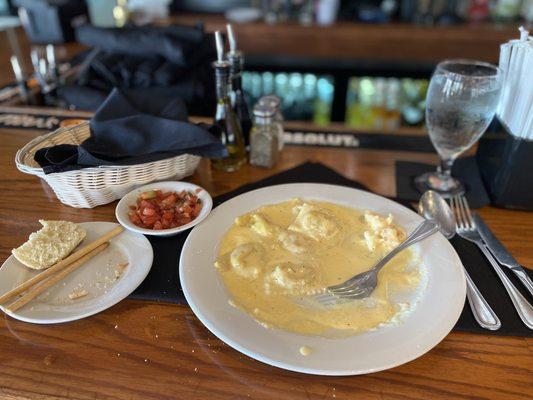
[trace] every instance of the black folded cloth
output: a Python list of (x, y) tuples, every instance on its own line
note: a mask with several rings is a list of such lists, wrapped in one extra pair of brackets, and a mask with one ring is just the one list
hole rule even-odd
[(77, 109), (93, 111), (97, 110), (103, 103), (107, 97), (107, 92), (97, 88), (88, 86), (72, 85), (66, 85), (58, 88), (57, 92), (59, 97), (65, 101), (69, 105), (73, 106)]
[(90, 25), (83, 25), (76, 28), (76, 35), (77, 41), (85, 45), (97, 47), (108, 53), (136, 55), (143, 57), (149, 57), (160, 56), (180, 66), (191, 65), (191, 59), (196, 47), (204, 40), (205, 34), (202, 26), (192, 26), (176, 25), (111, 28), (101, 28)]
[[(59, 97), (75, 108), (94, 111), (100, 106), (102, 97), (106, 97), (114, 87), (125, 89), (150, 89), (158, 95), (175, 94), (183, 99), (193, 115), (213, 115), (215, 102), (214, 91), (214, 74), (210, 65), (216, 57), (213, 34), (205, 32), (202, 26), (171, 25), (163, 27), (153, 26), (115, 28), (98, 28), (87, 24), (76, 29), (78, 41), (99, 50), (97, 54), (85, 53), (85, 56), (92, 54), (91, 58), (77, 74), (73, 82), (58, 89)], [(81, 57), (75, 57), (74, 62), (83, 62)]]
[(187, 110), (182, 100), (176, 97), (147, 97), (145, 92), (141, 90), (122, 91), (115, 88), (97, 111), (90, 122), (91, 136), (80, 145), (59, 145), (38, 150), (34, 157), (46, 174), (104, 165), (129, 165), (150, 162), (186, 153), (208, 157), (222, 157), (227, 155), (227, 151), (220, 141), (216, 127), (203, 124), (194, 124), (187, 122)]

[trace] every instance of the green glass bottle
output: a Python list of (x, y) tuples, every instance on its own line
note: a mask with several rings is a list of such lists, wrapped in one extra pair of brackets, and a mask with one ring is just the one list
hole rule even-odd
[(230, 63), (222, 58), (224, 53), (222, 38), (219, 32), (215, 32), (217, 48), (218, 60), (213, 63), (216, 76), (216, 85), (217, 105), (215, 119), (214, 123), (218, 126), (220, 133), (220, 140), (226, 147), (228, 151), (228, 157), (213, 159), (212, 164), (214, 168), (229, 172), (238, 170), (246, 161), (246, 153), (242, 131), (240, 123), (232, 108), (228, 93), (230, 73)]

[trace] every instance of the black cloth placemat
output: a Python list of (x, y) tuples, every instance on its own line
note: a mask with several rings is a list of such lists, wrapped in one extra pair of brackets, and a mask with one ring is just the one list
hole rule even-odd
[[(465, 157), (456, 160), (452, 168), (452, 175), (461, 181), (465, 186), (466, 192), (465, 194), (469, 203), (472, 208), (479, 208), (484, 206), (490, 204), (490, 199), (487, 193), (481, 178), (475, 157)], [(396, 178), (397, 198), (403, 200), (417, 201), (421, 194), (415, 186), (414, 182), (414, 178), (427, 172), (432, 172), (436, 170), (436, 165), (414, 162), (396, 161)]]
[[(520, 319), (504, 287), (492, 267), (475, 244), (456, 236), (451, 241), (463, 264), (478, 288), (499, 318), (501, 322), (502, 326), (498, 331), (493, 332), (480, 328), (473, 316), (467, 301), (466, 301), (460, 318), (454, 329), (463, 331), (490, 333), (497, 335), (507, 335), (516, 336), (533, 337), (533, 330), (528, 329)], [(520, 292), (531, 302), (533, 302), (532, 296), (530, 296), (521, 283), (506, 267), (502, 267), (506, 274)], [(526, 269), (529, 276), (533, 279), (533, 270)]]
[[(480, 328), (474, 319), (468, 304), (465, 303), (465, 307), (459, 320), (454, 329), (458, 330), (499, 335), (533, 336), (533, 331), (526, 328), (519, 319), (506, 292), (491, 267), (474, 244), (457, 237), (452, 240), (452, 244), (458, 253), (462, 261), (479, 288), (502, 321), (502, 327), (499, 331), (491, 332)], [(150, 274), (134, 293), (130, 297), (136, 299), (186, 304), (179, 281), (178, 270), (178, 262), (182, 247), (190, 231), (188, 231), (173, 237), (163, 238), (148, 236), (154, 251), (154, 261)], [(321, 164), (309, 162), (281, 173), (253, 183), (245, 185), (235, 190), (214, 198), (214, 207), (240, 194), (263, 187), (280, 184), (306, 182), (336, 184), (366, 190), (364, 186), (337, 173), (333, 170)], [(520, 290), (522, 285), (511, 275), (511, 279)], [(399, 203), (409, 207), (409, 203), (400, 199)], [(529, 272), (533, 278), (533, 273)]]
[[(179, 257), (183, 245), (190, 231), (189, 230), (175, 236), (166, 238), (147, 236), (152, 245), (154, 252), (154, 259), (151, 271), (145, 280), (130, 297), (138, 299), (186, 304), (179, 281), (178, 270)], [(238, 195), (258, 188), (280, 184), (305, 182), (338, 184), (366, 190), (363, 185), (343, 177), (332, 170), (318, 163), (306, 163), (294, 168), (256, 182), (242, 186), (237, 189), (214, 198), (214, 207)]]

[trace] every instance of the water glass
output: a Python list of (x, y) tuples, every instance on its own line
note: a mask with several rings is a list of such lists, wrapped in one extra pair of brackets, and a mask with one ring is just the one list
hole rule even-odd
[(426, 123), (430, 139), (440, 158), (440, 164), (435, 172), (427, 173), (417, 177), (414, 182), (419, 190), (424, 191), (431, 189), (438, 192), (446, 198), (464, 192), (464, 187), (461, 182), (451, 176), (451, 168), (456, 158), (474, 144), (486, 130), (495, 114), (499, 100), (501, 85), (501, 73), (498, 67), (488, 63), (470, 60), (447, 60), (438, 64), (430, 81), (426, 101)]

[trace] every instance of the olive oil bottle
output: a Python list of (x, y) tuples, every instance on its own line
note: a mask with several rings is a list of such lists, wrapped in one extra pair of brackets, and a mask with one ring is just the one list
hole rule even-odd
[(230, 63), (230, 73), (231, 85), (230, 98), (233, 109), (241, 125), (245, 146), (248, 146), (250, 142), (250, 131), (252, 127), (252, 122), (248, 106), (245, 100), (242, 85), (242, 75), (244, 59), (242, 52), (237, 49), (236, 38), (231, 24), (227, 24), (227, 31), (230, 50), (227, 54), (227, 58)]
[(230, 62), (224, 59), (224, 47), (221, 34), (217, 31), (215, 34), (217, 49), (217, 60), (213, 64), (216, 76), (216, 84), (217, 106), (214, 124), (218, 126), (220, 133), (220, 140), (226, 146), (228, 153), (228, 157), (213, 159), (212, 164), (214, 168), (229, 172), (238, 170), (246, 161), (246, 154), (244, 140), (240, 122), (232, 108), (228, 93), (230, 74)]

